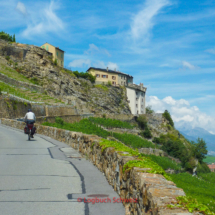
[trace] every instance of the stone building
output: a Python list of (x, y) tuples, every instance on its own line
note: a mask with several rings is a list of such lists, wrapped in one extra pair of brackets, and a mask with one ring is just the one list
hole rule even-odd
[(129, 83), (133, 83), (133, 77), (127, 74), (123, 73), (119, 71), (113, 70), (108, 69), (108, 66), (107, 69), (96, 68), (94, 67), (90, 67), (87, 71), (87, 72), (93, 74), (91, 75), (96, 76), (96, 84), (106, 84), (110, 83), (114, 86), (120, 86), (118, 85), (125, 86)]
[(96, 76), (96, 84), (106, 84), (110, 83), (114, 86), (126, 86), (127, 98), (131, 111), (131, 113), (135, 115), (140, 114), (145, 114), (145, 97), (146, 89), (148, 89), (142, 85), (144, 84), (138, 84), (140, 85), (133, 84), (133, 77), (130, 75), (123, 73), (119, 71), (113, 70), (105, 69), (91, 67), (86, 71), (92, 74), (94, 76)]
[(141, 83), (138, 85), (130, 83), (126, 86), (126, 88), (128, 101), (131, 111), (131, 113), (135, 115), (140, 114), (145, 114), (145, 98), (146, 90), (147, 88), (142, 85), (144, 84)]
[(47, 50), (48, 52), (52, 53), (53, 57), (54, 62), (56, 60), (58, 65), (62, 67), (64, 67), (64, 51), (60, 49), (58, 48), (60, 47), (56, 47), (46, 42), (46, 43), (41, 46), (41, 48), (43, 48)]

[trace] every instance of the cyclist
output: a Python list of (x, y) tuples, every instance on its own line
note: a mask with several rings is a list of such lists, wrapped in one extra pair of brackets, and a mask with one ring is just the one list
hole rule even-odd
[[(28, 124), (33, 124), (33, 126), (36, 120), (35, 114), (33, 113), (31, 109), (28, 109), (28, 111), (25, 116), (24, 118), (24, 122), (26, 122), (26, 126), (28, 126)], [(33, 136), (34, 132), (31, 136), (33, 139), (34, 137)]]

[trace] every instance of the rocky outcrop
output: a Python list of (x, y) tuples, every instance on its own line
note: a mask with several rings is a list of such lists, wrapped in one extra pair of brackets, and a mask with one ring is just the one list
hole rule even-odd
[(70, 71), (54, 65), (51, 54), (42, 48), (31, 45), (26, 45), (13, 43), (9, 43), (3, 40), (0, 40), (0, 62), (9, 65), (28, 78), (35, 78), (38, 82), (49, 95), (63, 101), (67, 104), (72, 104), (83, 113), (99, 113), (106, 114), (110, 113), (115, 114), (129, 114), (131, 113), (127, 102), (126, 91), (124, 87), (115, 87), (111, 86), (105, 89), (94, 85), (89, 81), (76, 78)]
[[(52, 138), (66, 143), (76, 149), (88, 158), (100, 171), (104, 173), (109, 183), (120, 196), (122, 200), (118, 199), (125, 205), (127, 215), (140, 215), (144, 214), (153, 215), (173, 215), (178, 214), (183, 215), (192, 214), (180, 208), (178, 209), (169, 209), (166, 205), (176, 203), (176, 197), (185, 195), (184, 191), (176, 186), (173, 182), (166, 180), (162, 175), (156, 174), (146, 173), (147, 169), (134, 167), (131, 171), (123, 172), (123, 167), (128, 161), (137, 159), (136, 158), (116, 151), (112, 148), (108, 148), (103, 151), (99, 144), (100, 138), (94, 135), (86, 135), (81, 133), (68, 131), (64, 130), (40, 125), (37, 125), (37, 132), (40, 134), (46, 135)], [(1, 119), (1, 123), (5, 125), (21, 129), (24, 127), (24, 123), (12, 120)]]

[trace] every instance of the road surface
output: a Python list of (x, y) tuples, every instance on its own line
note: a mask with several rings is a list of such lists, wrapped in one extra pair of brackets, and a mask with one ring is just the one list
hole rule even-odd
[[(35, 138), (30, 141), (27, 140), (27, 136), (20, 130), (4, 126), (0, 124), (0, 214), (5, 215), (81, 215), (125, 215), (125, 209), (121, 203), (114, 203), (113, 198), (119, 198), (107, 181), (103, 174), (91, 163), (85, 159), (75, 150), (65, 144), (42, 135), (35, 135)], [(84, 203), (84, 198), (91, 202), (96, 197), (105, 201), (109, 198), (109, 203)]]

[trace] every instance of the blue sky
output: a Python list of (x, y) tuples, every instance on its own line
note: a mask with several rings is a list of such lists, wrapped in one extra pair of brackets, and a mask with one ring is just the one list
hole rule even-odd
[(0, 29), (11, 34), (15, 33), (18, 42), (32, 44), (39, 46), (47, 42), (59, 47), (65, 51), (65, 65), (73, 70), (86, 71), (89, 66), (116, 69), (132, 75), (136, 84), (143, 82), (147, 89), (147, 103), (157, 112), (169, 109), (178, 127), (182, 126), (201, 127), (215, 134), (215, 114), (214, 110), (215, 98), (215, 0), (191, 0), (187, 1), (177, 0), (148, 0), (116, 1), (111, 0), (95, 1), (70, 0), (54, 1), (23, 1), (9, 0), (1, 1), (0, 14)]

